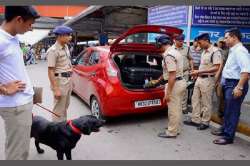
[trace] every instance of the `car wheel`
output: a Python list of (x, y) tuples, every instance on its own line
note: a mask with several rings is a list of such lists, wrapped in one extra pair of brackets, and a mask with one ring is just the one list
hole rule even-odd
[(99, 102), (98, 101), (96, 98), (97, 97), (93, 97), (91, 100), (90, 109), (91, 107), (91, 114), (97, 118), (97, 119), (102, 120), (106, 120), (102, 114)]

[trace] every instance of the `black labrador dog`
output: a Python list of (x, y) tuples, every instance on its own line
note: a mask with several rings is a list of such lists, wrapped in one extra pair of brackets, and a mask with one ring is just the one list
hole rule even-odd
[(55, 150), (56, 150), (58, 160), (63, 160), (64, 155), (65, 153), (67, 161), (72, 159), (71, 154), (71, 150), (75, 147), (81, 136), (81, 134), (88, 135), (92, 132), (98, 132), (100, 127), (104, 125), (104, 121), (98, 120), (95, 116), (89, 115), (85, 115), (87, 116), (82, 116), (76, 119), (62, 122), (51, 122), (40, 116), (34, 116), (33, 119), (31, 131), (31, 137), (34, 137), (35, 141), (35, 145), (38, 152), (39, 153), (44, 153), (44, 150), (40, 148), (39, 143), (41, 143), (49, 146)]

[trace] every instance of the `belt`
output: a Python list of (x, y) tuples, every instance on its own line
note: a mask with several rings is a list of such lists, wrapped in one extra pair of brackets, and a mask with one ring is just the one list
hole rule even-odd
[[(177, 81), (182, 80), (183, 80), (183, 77), (177, 77), (175, 80)], [(168, 83), (168, 80), (165, 80), (165, 83)]]
[(227, 78), (224, 80), (229, 81), (239, 81), (239, 79), (227, 79)]
[(183, 80), (183, 77), (177, 77), (176, 80)]
[[(166, 85), (164, 84), (168, 83), (168, 80), (161, 79), (157, 86), (160, 85)], [(182, 77), (178, 77), (174, 80), (182, 80), (184, 78)]]
[(55, 76), (58, 77), (58, 76), (65, 77), (71, 77), (72, 73), (73, 72), (63, 72), (61, 73), (55, 73)]
[(205, 78), (214, 77), (216, 75), (201, 75), (197, 77)]

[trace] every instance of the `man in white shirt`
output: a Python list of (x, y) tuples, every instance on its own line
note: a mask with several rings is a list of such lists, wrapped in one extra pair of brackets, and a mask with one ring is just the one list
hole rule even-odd
[(248, 83), (250, 71), (250, 55), (247, 49), (243, 45), (241, 41), (242, 35), (238, 28), (231, 28), (225, 32), (225, 41), (226, 45), (230, 48), (229, 51), (228, 58), (222, 72), (222, 76), (221, 83), (224, 96), (225, 107), (224, 108), (224, 119), (223, 124), (219, 131), (212, 132), (212, 134), (222, 137), (213, 141), (214, 144), (223, 145), (231, 144), (234, 142), (235, 136), (236, 131), (240, 117), (241, 111), (241, 106), (248, 91), (249, 87)]
[(33, 87), (26, 71), (23, 60), (23, 53), (20, 47), (18, 38), (15, 36), (18, 34), (22, 34), (33, 29), (31, 27), (34, 22), (39, 16), (35, 9), (30, 6), (5, 6), (5, 19), (0, 28), (0, 97), (0, 114), (4, 121), (6, 133), (5, 156), (7, 160), (25, 160), (28, 158), (29, 150), (30, 139), (30, 135), (32, 120), (33, 94), (34, 94)]

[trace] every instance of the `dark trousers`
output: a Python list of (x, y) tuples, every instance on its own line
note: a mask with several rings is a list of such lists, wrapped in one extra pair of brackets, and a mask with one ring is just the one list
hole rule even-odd
[(240, 115), (241, 105), (247, 93), (248, 89), (248, 83), (249, 82), (245, 83), (242, 96), (238, 98), (234, 98), (233, 93), (232, 95), (233, 90), (237, 85), (239, 80), (231, 79), (226, 79), (225, 84), (224, 86), (223, 84), (223, 92), (225, 104), (224, 111), (224, 120), (222, 128), (224, 133), (224, 138), (230, 140), (234, 140), (236, 130), (239, 120)]

